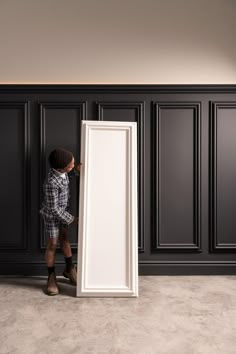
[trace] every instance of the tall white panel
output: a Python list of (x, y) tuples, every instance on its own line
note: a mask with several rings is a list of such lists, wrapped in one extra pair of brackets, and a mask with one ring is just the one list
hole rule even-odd
[(136, 123), (127, 122), (82, 121), (81, 161), (82, 165), (80, 176), (79, 234), (78, 271), (77, 296), (107, 296), (134, 297), (138, 296), (138, 248), (137, 225), (137, 130)]

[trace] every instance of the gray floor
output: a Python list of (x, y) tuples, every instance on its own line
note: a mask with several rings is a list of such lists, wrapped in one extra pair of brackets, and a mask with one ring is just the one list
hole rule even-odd
[(139, 276), (139, 298), (75, 298), (75, 288), (63, 278), (57, 279), (61, 290), (61, 295), (52, 298), (44, 294), (45, 277), (10, 278), (0, 277), (0, 353), (34, 354), (75, 354), (79, 353), (144, 354), (161, 353), (174, 354), (236, 354), (236, 276)]

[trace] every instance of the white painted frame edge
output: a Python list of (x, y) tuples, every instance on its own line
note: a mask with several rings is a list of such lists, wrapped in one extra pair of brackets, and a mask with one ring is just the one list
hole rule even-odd
[[(85, 121), (81, 121), (81, 160), (82, 164), (80, 174), (80, 190), (79, 213), (78, 246), (78, 263), (77, 286), (77, 297), (83, 297), (87, 296), (94, 297), (138, 297), (138, 241), (137, 206), (137, 122)], [(127, 246), (129, 250), (129, 269), (130, 271), (128, 275), (130, 287), (124, 288), (105, 288), (90, 288), (85, 286), (86, 278), (86, 233), (87, 217), (86, 213), (87, 201), (87, 196), (88, 192), (87, 187), (87, 178), (88, 174), (87, 167), (85, 163), (88, 159), (89, 149), (89, 145), (88, 138), (90, 129), (113, 129), (111, 131), (123, 129), (128, 129), (129, 139), (128, 150), (130, 165), (130, 179), (129, 197), (130, 209), (130, 239), (127, 238)]]

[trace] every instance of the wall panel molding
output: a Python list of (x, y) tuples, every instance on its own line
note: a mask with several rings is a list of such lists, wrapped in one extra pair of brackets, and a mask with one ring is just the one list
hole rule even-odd
[[(139, 261), (139, 275), (208, 275), (236, 275), (236, 261), (227, 262), (217, 262), (213, 261), (209, 262), (167, 262), (165, 261), (161, 262), (157, 262)], [(31, 262), (27, 262), (19, 260), (15, 261), (0, 262), (1, 274), (8, 275), (22, 275), (26, 276), (39, 275), (47, 275), (47, 271), (44, 261)], [(63, 260), (61, 261), (56, 260), (55, 264), (58, 274), (63, 272), (65, 266)], [(2, 280), (3, 283), (3, 277)]]
[[(52, 102), (39, 102), (40, 116), (40, 201), (42, 200), (43, 192), (43, 184), (46, 174), (46, 160), (47, 156), (46, 151), (47, 141), (46, 137), (47, 131), (47, 112), (51, 110), (73, 110), (78, 111), (78, 125), (79, 129), (80, 129), (81, 121), (86, 120), (87, 112), (87, 105), (86, 101), (78, 102)], [(46, 248), (47, 238), (45, 234), (42, 220), (40, 219), (40, 246), (41, 250)], [(71, 242), (71, 249), (77, 249), (77, 242)], [(73, 133), (80, 138), (80, 130)], [(56, 135), (58, 127), (59, 126), (55, 127)], [(65, 121), (67, 118), (65, 115)], [(77, 151), (80, 147), (79, 145)]]
[[(200, 116), (201, 106), (199, 102), (153, 102), (153, 165), (154, 167), (152, 183), (153, 192), (152, 193), (153, 197), (152, 220), (153, 226), (152, 249), (154, 251), (175, 251), (179, 252), (194, 251), (201, 252), (201, 233), (200, 210), (200, 177), (201, 155), (200, 135), (201, 129), (201, 118)], [(166, 224), (172, 222), (162, 209), (162, 205), (166, 202), (162, 202), (162, 198), (167, 199), (167, 195), (161, 190), (162, 184), (166, 182), (160, 179), (162, 170), (168, 162), (166, 156), (164, 161), (161, 161), (161, 154), (165, 155), (168, 148), (168, 144), (164, 141), (166, 137), (161, 137), (162, 111), (167, 110), (175, 111), (180, 110), (192, 110), (193, 130), (193, 135), (192, 139), (193, 149), (193, 203), (192, 207), (193, 211), (193, 240), (188, 242), (166, 242), (161, 241), (162, 236), (161, 231), (162, 227), (162, 221), (165, 219)], [(164, 151), (161, 151), (161, 138), (164, 142), (165, 146)], [(174, 182), (174, 176), (167, 176)], [(172, 218), (178, 218), (178, 216), (172, 214)], [(175, 124), (173, 118), (171, 124)], [(184, 174), (180, 177), (184, 178)], [(175, 118), (178, 119), (177, 115)], [(166, 235), (163, 236), (165, 239)]]
[[(236, 85), (55, 85), (0, 85), (0, 126), (2, 149), (2, 161), (7, 168), (2, 170), (1, 176), (2, 226), (0, 245), (0, 274), (47, 275), (44, 259), (46, 241), (39, 213), (39, 208), (41, 203), (43, 179), (48, 168), (47, 155), (52, 148), (60, 145), (73, 151), (78, 162), (80, 149), (80, 120), (93, 120), (136, 121), (138, 126), (138, 163), (139, 199), (138, 203), (139, 233), (139, 275), (148, 275), (236, 274), (235, 254), (236, 250), (235, 232), (236, 228), (236, 197), (234, 191), (236, 176)], [(77, 212), (79, 191), (79, 178), (71, 181), (71, 204), (73, 216)], [(77, 248), (77, 230), (72, 225), (69, 229), (69, 237), (72, 245), (74, 261), (76, 264)], [(64, 267), (64, 258), (62, 252), (58, 249), (55, 263), (59, 273)], [(13, 215), (10, 227), (5, 221), (8, 217), (8, 208)]]
[(189, 94), (194, 93), (205, 93), (236, 94), (236, 85), (223, 85), (221, 84), (217, 85), (185, 84), (166, 85), (134, 84), (86, 84), (79, 85), (71, 84), (10, 84), (12, 85), (4, 84), (0, 84), (0, 94), (9, 94), (30, 93), (28, 94), (36, 93), (40, 94), (41, 93), (45, 94), (52, 93), (64, 93), (68, 94), (95, 93), (109, 94), (114, 93), (151, 93), (185, 93)]
[[(233, 204), (235, 184), (235, 179), (228, 178), (229, 175), (235, 175), (234, 168), (234, 158), (229, 154), (233, 152), (236, 154), (236, 143), (234, 147), (232, 144), (235, 139), (236, 129), (236, 102), (210, 102), (210, 126), (209, 130), (210, 140), (209, 138), (210, 160), (209, 187), (210, 211), (209, 227), (210, 229), (210, 252), (236, 252), (236, 242), (223, 241), (228, 236), (227, 231), (235, 233), (236, 231), (236, 225), (234, 222), (236, 215), (234, 213), (235, 209)], [(223, 131), (227, 126), (232, 125), (229, 128), (232, 132), (234, 136), (230, 136), (227, 131)], [(228, 116), (229, 111), (233, 111), (232, 116)], [(225, 161), (230, 159), (229, 163), (226, 166)], [(234, 183), (229, 186), (230, 190), (228, 188), (230, 181)], [(224, 229), (222, 233), (222, 226), (224, 226)], [(221, 158), (219, 157), (219, 153), (221, 153)], [(224, 120), (224, 124), (222, 124), (222, 120)], [(227, 227), (231, 225), (230, 229)], [(232, 238), (235, 239), (234, 234)], [(219, 125), (219, 119), (221, 124)], [(233, 125), (235, 121), (235, 126)]]
[[(20, 131), (18, 131), (18, 127), (16, 123), (15, 129), (16, 133), (20, 133), (22, 134), (21, 138), (23, 143), (22, 153), (23, 151), (22, 162), (22, 168), (23, 180), (22, 191), (23, 189), (22, 197), (23, 195), (22, 205), (18, 205), (23, 211), (22, 226), (22, 230), (21, 229), (19, 224), (16, 229), (12, 228), (9, 228), (6, 233), (2, 230), (5, 233), (2, 235), (3, 241), (0, 241), (0, 250), (25, 250), (29, 249), (30, 243), (30, 221), (31, 217), (30, 198), (31, 177), (30, 172), (30, 101), (0, 101), (0, 121), (1, 119), (1, 110), (19, 110), (22, 114), (22, 118)], [(13, 232), (12, 239), (15, 240), (15, 232), (19, 233), (22, 231), (22, 238), (20, 242), (16, 243), (12, 242), (6, 242), (6, 237), (11, 239), (11, 229)], [(19, 199), (10, 199), (10, 201), (12, 208), (19, 203)], [(12, 136), (10, 134), (8, 138), (11, 145), (11, 149), (10, 150), (14, 149), (14, 144), (12, 140)], [(10, 222), (13, 215), (11, 212), (9, 215)], [(15, 152), (20, 151), (21, 146), (15, 147), (18, 150)], [(9, 147), (3, 146), (8, 152)], [(15, 171), (16, 175), (20, 171), (19, 170)], [(14, 196), (9, 193), (10, 198)], [(1, 198), (4, 203), (3, 195)], [(11, 161), (11, 165), (15, 162)], [(14, 224), (17, 220), (13, 220)], [(18, 118), (15, 122), (18, 123)], [(5, 184), (1, 186), (4, 188)], [(7, 191), (6, 187), (4, 191)], [(7, 134), (6, 130), (4, 133)], [(0, 128), (2, 129), (6, 127)]]

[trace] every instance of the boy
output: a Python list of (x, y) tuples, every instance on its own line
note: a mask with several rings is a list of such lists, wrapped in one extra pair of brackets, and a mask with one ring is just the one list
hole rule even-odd
[[(64, 277), (69, 278), (72, 284), (76, 285), (77, 279), (76, 269), (72, 262), (72, 255), (70, 243), (68, 237), (68, 225), (77, 224), (78, 222), (78, 217), (75, 217), (70, 214), (68, 205), (69, 199), (69, 181), (68, 174), (74, 167), (74, 158), (71, 152), (61, 148), (57, 148), (50, 153), (49, 158), (50, 170), (49, 172), (43, 188), (44, 192), (44, 198), (40, 212), (44, 220), (45, 231), (48, 237), (48, 240), (45, 255), (45, 259), (48, 269), (47, 292), (48, 295), (56, 295), (60, 293), (57, 285), (54, 265), (57, 243), (59, 238), (64, 257), (65, 257), (66, 267), (63, 273)], [(78, 172), (80, 169), (80, 163), (77, 167)]]

